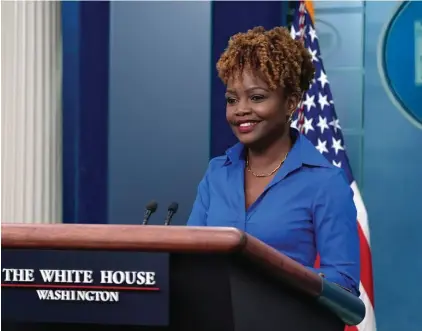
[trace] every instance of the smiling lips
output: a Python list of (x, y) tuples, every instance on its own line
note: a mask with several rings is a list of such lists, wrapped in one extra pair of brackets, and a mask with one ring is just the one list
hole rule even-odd
[(252, 131), (253, 131), (254, 127), (260, 122), (254, 121), (250, 121), (248, 122), (244, 122), (237, 125), (239, 133), (248, 133)]

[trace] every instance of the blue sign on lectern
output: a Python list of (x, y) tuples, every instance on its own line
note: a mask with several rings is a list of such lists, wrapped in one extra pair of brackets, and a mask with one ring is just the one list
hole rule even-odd
[(386, 84), (388, 91), (396, 103), (399, 108), (411, 122), (422, 128), (422, 23), (422, 2), (416, 1), (406, 1), (400, 5), (388, 24), (382, 37), (380, 53), (381, 75)]
[(97, 251), (50, 250), (8, 249), (2, 249), (1, 309), (2, 319), (13, 322), (46, 323), (66, 323), (165, 326), (169, 324), (169, 255), (165, 253)]

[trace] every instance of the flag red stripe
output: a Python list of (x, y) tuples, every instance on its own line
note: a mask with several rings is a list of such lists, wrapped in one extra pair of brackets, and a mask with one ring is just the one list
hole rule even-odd
[(371, 251), (368, 242), (362, 229), (360, 224), (358, 222), (358, 230), (360, 241), (360, 250), (361, 272), (361, 282), (367, 294), (372, 306), (374, 306), (374, 293), (373, 289), (372, 270), (372, 262)]
[(320, 256), (318, 253), (314, 264), (314, 268), (320, 268)]

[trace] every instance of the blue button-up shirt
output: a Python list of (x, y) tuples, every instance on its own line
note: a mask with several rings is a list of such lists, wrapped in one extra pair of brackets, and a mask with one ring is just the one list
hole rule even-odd
[[(196, 199), (187, 224), (191, 226), (223, 226), (234, 227), (246, 232), (317, 273), (323, 273), (327, 279), (350, 290), (355, 294), (359, 294), (360, 267), (359, 262), (359, 242), (357, 226), (357, 213), (353, 199), (353, 192), (348, 183), (343, 170), (330, 164), (304, 136), (293, 130), (295, 142), (286, 160), (264, 192), (246, 211), (245, 208), (244, 177), (245, 162), (243, 145), (239, 143), (230, 148), (224, 156), (217, 157), (211, 160), (205, 175), (199, 185)], [(320, 269), (313, 268), (318, 252), (320, 256)]]

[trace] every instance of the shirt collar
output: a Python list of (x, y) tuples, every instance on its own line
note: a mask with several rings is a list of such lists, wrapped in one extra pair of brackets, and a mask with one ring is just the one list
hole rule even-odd
[[(302, 134), (297, 130), (291, 127), (290, 133), (295, 142), (285, 161), (285, 167), (290, 169), (291, 171), (304, 165), (324, 167), (330, 166), (329, 165), (328, 161), (324, 158), (310, 141)], [(224, 165), (234, 164), (242, 160), (245, 160), (245, 149), (243, 144), (237, 143), (226, 151), (226, 160)]]

